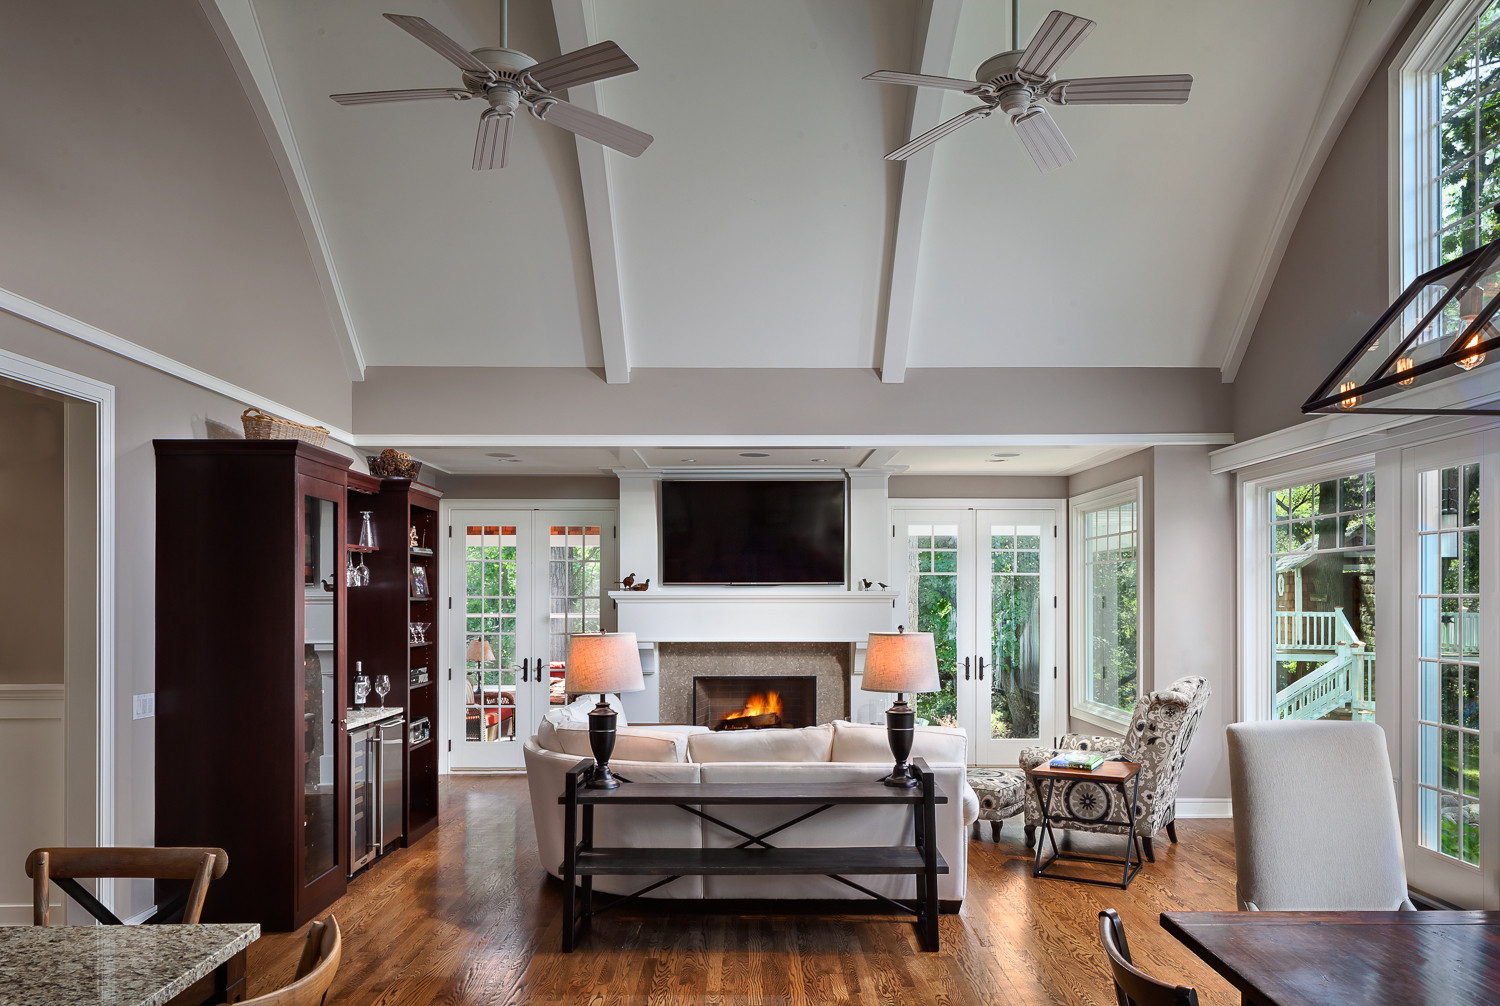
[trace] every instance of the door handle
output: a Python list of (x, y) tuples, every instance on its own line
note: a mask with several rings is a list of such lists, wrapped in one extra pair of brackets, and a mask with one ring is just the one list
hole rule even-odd
[(528, 682), (528, 678), (529, 658), (523, 658), (522, 665), (522, 682)]
[(984, 665), (985, 667), (983, 656), (977, 658), (977, 676), (980, 681), (984, 680)]
[(969, 657), (965, 657), (964, 662), (965, 680), (970, 680), (971, 672), (971, 661)]

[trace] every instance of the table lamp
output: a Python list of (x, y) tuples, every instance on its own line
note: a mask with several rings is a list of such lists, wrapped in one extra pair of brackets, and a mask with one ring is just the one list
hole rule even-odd
[(495, 654), (491, 645), (488, 641), (477, 637), (470, 640), (467, 645), (465, 658), (467, 662), (484, 663), (492, 663), (495, 659)]
[(568, 693), (599, 693), (599, 703), (589, 712), (589, 741), (596, 765), (587, 784), (588, 788), (611, 789), (619, 787), (619, 780), (611, 774), (607, 765), (615, 744), (617, 715), (607, 702), (604, 693), (643, 690), (645, 686), (635, 632), (570, 635), (565, 684)]
[(861, 687), (867, 691), (896, 693), (896, 701), (886, 714), (889, 745), (895, 761), (893, 772), (882, 780), (887, 786), (914, 787), (919, 781), (910, 774), (907, 762), (914, 743), (915, 713), (905, 702), (904, 692), (934, 692), (940, 688), (933, 636), (930, 632), (906, 632), (903, 626), (893, 633), (870, 632)]

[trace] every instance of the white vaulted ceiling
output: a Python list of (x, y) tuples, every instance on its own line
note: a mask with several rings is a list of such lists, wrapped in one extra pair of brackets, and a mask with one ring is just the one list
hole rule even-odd
[[(1188, 72), (1197, 78), (1188, 105), (1054, 108), (1079, 161), (1041, 176), (999, 115), (961, 131), (934, 147), (930, 190), (914, 274), (900, 278), (913, 292), (910, 366), (1218, 366), (1252, 289), (1359, 0), (1067, 0), (1058, 4), (1099, 24), (1064, 67), (1064, 76)], [(586, 10), (590, 40), (615, 39), (642, 69), (596, 86), (600, 110), (657, 137), (639, 160), (608, 152), (609, 197), (627, 353), (632, 367), (878, 367), (904, 169), (881, 158), (910, 134), (912, 91), (860, 80), (875, 68), (917, 70), (929, 6), (914, 0), (511, 0), (511, 45), (541, 60), (560, 52), (555, 8)], [(242, 51), (261, 45), (273, 76), (258, 83), (264, 103), (283, 112), (352, 331), (369, 366), (602, 366), (605, 361), (577, 149), (571, 134), (519, 117), (507, 169), (477, 173), (468, 167), (480, 102), (420, 102), (343, 108), (328, 99), (330, 92), (458, 85), (457, 70), (380, 16), (383, 11), (421, 15), (469, 48), (498, 41), (497, 0), (219, 0), (254, 12), (232, 25)], [(1009, 2), (963, 0), (948, 74), (969, 78), (982, 58), (1008, 48)], [(1030, 37), (1051, 4), (1022, 2), (1022, 39)], [(941, 99), (944, 118), (971, 102), (952, 93)]]

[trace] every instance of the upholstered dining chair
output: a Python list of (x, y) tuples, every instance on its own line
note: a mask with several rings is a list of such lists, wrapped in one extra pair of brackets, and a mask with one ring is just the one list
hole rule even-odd
[(1133, 964), (1125, 934), (1123, 923), (1115, 909), (1105, 909), (1098, 914), (1100, 937), (1108, 959), (1119, 1006), (1198, 1006), (1199, 1001), (1194, 987), (1167, 984), (1143, 972)]
[(1246, 911), (1410, 910), (1397, 805), (1384, 730), (1370, 722), (1279, 721), (1231, 724), (1227, 729), (1239, 908)]
[[(1154, 862), (1153, 837), (1165, 827), (1170, 841), (1176, 844), (1175, 813), (1178, 787), (1187, 752), (1212, 691), (1206, 677), (1182, 676), (1165, 689), (1149, 693), (1138, 700), (1132, 718), (1123, 738), (1069, 734), (1060, 737), (1055, 748), (1031, 747), (1020, 752), (1019, 765), (1028, 771), (1065, 752), (1091, 750), (1140, 764), (1139, 797), (1134, 826), (1146, 859)], [(1106, 787), (1085, 780), (1056, 785), (1052, 790), (1054, 815), (1066, 808), (1067, 824), (1054, 823), (1053, 828), (1122, 835), (1131, 830), (1130, 810)], [(1029, 777), (1025, 792), (1025, 839), (1028, 849), (1035, 843), (1035, 829), (1042, 824), (1042, 809), (1036, 785)]]
[(192, 881), (189, 890), (161, 906), (146, 924), (169, 922), (180, 910), (183, 924), (194, 924), (198, 922), (211, 879), (222, 878), (228, 866), (228, 855), (223, 849), (207, 847), (59, 847), (34, 849), (28, 856), (25, 866), (26, 875), (33, 880), (34, 925), (50, 925), (50, 886), (53, 882), (100, 922), (118, 926), (123, 922), (78, 883), (77, 879), (124, 878)]
[(241, 1006), (324, 1006), (328, 990), (335, 978), (341, 956), (341, 932), (334, 915), (321, 922), (313, 922), (309, 929), (293, 982), (275, 991), (242, 1002)]

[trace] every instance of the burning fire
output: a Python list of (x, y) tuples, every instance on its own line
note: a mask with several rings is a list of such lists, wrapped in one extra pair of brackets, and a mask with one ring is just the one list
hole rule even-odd
[(738, 710), (727, 713), (722, 718), (727, 721), (771, 714), (782, 715), (783, 707), (779, 693), (773, 690), (765, 693), (752, 693), (748, 698), (744, 707)]

